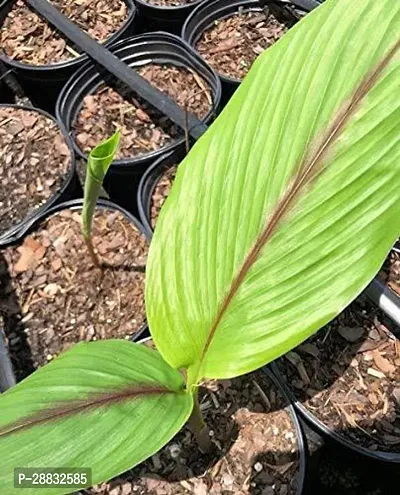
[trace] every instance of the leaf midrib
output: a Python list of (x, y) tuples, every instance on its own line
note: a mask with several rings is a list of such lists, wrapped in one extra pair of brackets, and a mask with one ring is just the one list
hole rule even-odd
[(68, 402), (66, 405), (62, 404), (45, 410), (40, 410), (13, 423), (0, 427), (0, 439), (17, 432), (32, 428), (43, 424), (62, 419), (68, 418), (75, 415), (93, 410), (97, 408), (108, 406), (115, 403), (126, 402), (137, 399), (156, 395), (177, 394), (178, 392), (163, 386), (141, 385), (136, 385), (123, 388), (112, 393), (106, 392), (102, 392), (91, 395), (85, 399), (81, 399)]
[(285, 218), (307, 186), (312, 184), (323, 170), (323, 165), (328, 154), (350, 120), (354, 115), (365, 98), (377, 83), (383, 72), (400, 48), (400, 39), (392, 47), (387, 53), (369, 72), (359, 83), (349, 98), (338, 109), (324, 131), (309, 144), (287, 190), (282, 195), (275, 209), (269, 217), (265, 227), (248, 253), (241, 267), (235, 276), (229, 290), (222, 303), (202, 349), (198, 362), (194, 364), (195, 370), (189, 384), (197, 383), (201, 379), (199, 375), (207, 353), (217, 330), (234, 297), (245, 279), (247, 274), (259, 257), (264, 247), (272, 237), (283, 218)]

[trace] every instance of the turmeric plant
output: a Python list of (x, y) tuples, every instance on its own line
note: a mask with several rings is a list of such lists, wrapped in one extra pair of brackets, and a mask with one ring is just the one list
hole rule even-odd
[[(400, 232), (400, 103), (398, 96), (400, 70), (399, 61), (400, 3), (389, 0), (327, 0), (260, 56), (226, 108), (180, 165), (172, 190), (158, 221), (150, 250), (147, 269), (146, 304), (150, 329), (157, 350), (117, 340), (79, 344), (0, 397), (0, 494), (26, 493), (13, 488), (13, 469), (18, 466), (91, 467), (95, 484), (136, 466), (163, 447), (191, 418), (200, 442), (207, 437), (197, 401), (197, 389), (204, 379), (232, 378), (255, 370), (294, 348), (341, 312), (366, 286), (375, 275)], [(66, 489), (46, 489), (45, 494), (66, 493)]]

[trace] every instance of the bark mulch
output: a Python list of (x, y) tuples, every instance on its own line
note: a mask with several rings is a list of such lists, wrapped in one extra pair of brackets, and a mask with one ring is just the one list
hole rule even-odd
[[(0, 32), (0, 45), (7, 56), (15, 60), (33, 65), (41, 65), (54, 64), (72, 59), (79, 56), (77, 49), (60, 33), (37, 14), (21, 0), (17, 0), (12, 9), (6, 18)], [(129, 15), (126, 3), (122, 0), (51, 0), (52, 4), (78, 26), (98, 41), (105, 41), (120, 28)]]
[(289, 28), (285, 23), (281, 22), (272, 14), (266, 15), (262, 12), (252, 11), (244, 13), (239, 13), (225, 19), (215, 21), (213, 26), (204, 32), (197, 43), (196, 48), (201, 55), (219, 74), (240, 80), (244, 78), (254, 61), (263, 51), (281, 38)]
[(400, 342), (383, 322), (385, 316), (371, 303), (363, 298), (359, 298), (327, 326), (292, 352), (288, 353), (278, 364), (292, 391), (308, 410), (327, 426), (354, 443), (373, 451), (400, 452)]
[[(94, 94), (87, 95), (84, 99), (82, 108), (77, 117), (74, 127), (75, 138), (82, 151), (88, 152), (102, 140), (114, 133), (117, 127), (121, 132), (121, 139), (117, 159), (129, 158), (157, 150), (170, 144), (183, 134), (173, 122), (139, 98), (131, 94), (124, 97), (111, 87), (102, 85)], [(190, 69), (170, 65), (148, 64), (138, 69), (139, 74), (173, 99), (182, 107), (203, 119), (212, 107), (212, 96), (211, 89), (205, 80), (196, 73)]]
[(71, 152), (65, 140), (56, 123), (39, 112), (9, 107), (0, 107), (0, 175), (1, 179), (0, 198), (0, 235), (5, 233), (8, 229), (19, 223), (28, 215), (41, 206), (58, 191), (65, 180), (72, 161)]
[(0, 307), (4, 318), (14, 320), (14, 325), (9, 325), (8, 337), (11, 356), (18, 378), (25, 377), (28, 359), (36, 369), (78, 342), (114, 338), (130, 338), (141, 328), (145, 321), (144, 294), (144, 270), (147, 258), (148, 247), (146, 239), (122, 213), (114, 210), (97, 209), (94, 219), (93, 238), (94, 245), (105, 268), (101, 270), (94, 268), (80, 231), (81, 221), (80, 211), (65, 210), (48, 218), (37, 230), (28, 236), (20, 246), (7, 248), (3, 253), (6, 265), (2, 267), (3, 281), (8, 270), (9, 277), (5, 297)]
[(151, 225), (154, 230), (154, 228), (157, 220), (162, 207), (164, 204), (168, 196), (175, 178), (176, 171), (177, 165), (172, 165), (160, 178), (157, 183), (154, 189), (151, 199)]

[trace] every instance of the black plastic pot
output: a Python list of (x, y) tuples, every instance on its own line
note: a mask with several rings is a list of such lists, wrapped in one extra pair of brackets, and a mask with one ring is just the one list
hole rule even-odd
[[(66, 209), (70, 209), (74, 210), (81, 209), (83, 205), (83, 198), (78, 199), (74, 199), (60, 203), (56, 205), (39, 215), (24, 229), (23, 234), (24, 236), (38, 228), (42, 222), (52, 215)], [(126, 217), (129, 222), (134, 224), (137, 229), (150, 241), (149, 237), (147, 236), (146, 232), (141, 223), (137, 218), (120, 206), (110, 201), (103, 199), (99, 199), (96, 208), (111, 209), (119, 211)], [(146, 322), (132, 338), (134, 342), (140, 339), (148, 336), (148, 327)], [(23, 239), (20, 238), (19, 241)]]
[(299, 402), (291, 391), (276, 363), (272, 363), (271, 369), (280, 385), (282, 389), (284, 389), (291, 402), (294, 406), (300, 417), (315, 431), (322, 437), (334, 442), (357, 457), (363, 457), (367, 459), (387, 463), (400, 464), (400, 453), (395, 453), (375, 451), (371, 451), (352, 442), (327, 426), (313, 415), (312, 413)]
[[(262, 11), (258, 0), (205, 0), (191, 13), (184, 24), (182, 31), (182, 38), (191, 46), (195, 49), (196, 44), (204, 32), (213, 26), (216, 21), (228, 18), (238, 13), (240, 7), (244, 13), (252, 11), (257, 13)], [(313, 9), (320, 5), (316, 0), (292, 0), (287, 1), (275, 0), (282, 4), (282, 8), (289, 6), (294, 8), (298, 14), (303, 15)], [(223, 95), (223, 104), (227, 103), (242, 81), (219, 74), (222, 83)]]
[[(203, 122), (209, 123), (214, 116), (219, 105), (221, 94), (221, 87), (219, 79), (215, 73), (198, 55), (179, 38), (171, 34), (159, 32), (136, 36), (112, 45), (109, 49), (131, 67), (138, 67), (153, 62), (163, 64), (171, 64), (182, 67), (189, 67), (194, 70), (208, 82), (211, 88), (213, 95), (214, 106), (206, 116)], [(184, 141), (184, 136), (171, 144), (156, 151), (128, 159), (116, 160), (111, 166), (104, 182), (104, 186), (111, 200), (121, 205), (133, 213), (137, 213), (136, 199), (137, 189), (141, 176), (152, 163), (166, 152), (171, 151), (181, 146)], [(57, 102), (56, 113), (58, 117), (65, 125), (73, 140), (76, 152), (81, 158), (86, 159), (86, 154), (80, 150), (72, 135), (73, 125), (80, 110), (85, 96), (96, 91), (99, 86), (105, 82), (114, 85), (111, 76), (92, 64), (85, 64), (68, 82), (64, 88)]]
[(188, 4), (177, 6), (167, 6), (151, 4), (145, 0), (134, 0), (138, 8), (138, 15), (141, 32), (163, 30), (179, 35), (184, 22), (190, 13), (200, 4), (205, 0), (195, 0)]
[[(49, 65), (44, 65), (36, 66), (11, 59), (0, 51), (0, 59), (10, 68), (14, 71), (26, 94), (31, 100), (33, 104), (54, 114), (55, 103), (60, 92), (63, 87), (68, 80), (88, 59), (87, 55), (82, 55), (72, 60)], [(108, 46), (112, 43), (132, 34), (133, 34), (133, 23), (136, 13), (136, 9), (133, 0), (124, 0), (128, 8), (128, 17), (120, 29), (110, 36), (104, 45)], [(0, 5), (0, 27), (3, 23), (11, 2), (10, 0), (4, 0)]]
[(148, 237), (151, 238), (153, 234), (153, 230), (151, 226), (151, 201), (154, 190), (159, 180), (166, 171), (174, 165), (178, 165), (182, 161), (186, 154), (186, 150), (184, 146), (181, 146), (173, 151), (168, 153), (161, 157), (146, 171), (141, 180), (138, 189), (137, 199), (139, 215), (141, 221)]
[(281, 384), (269, 366), (262, 369), (278, 389), (282, 396), (287, 402), (286, 411), (288, 412), (295, 427), (298, 446), (300, 460), (299, 464), (298, 487), (296, 495), (302, 495), (304, 490), (307, 462), (307, 451), (304, 433), (292, 402), (284, 387)]
[(0, 105), (9, 107), (25, 109), (31, 111), (36, 111), (54, 121), (58, 126), (65, 139), (71, 154), (71, 165), (68, 173), (63, 182), (59, 191), (55, 194), (44, 204), (32, 212), (22, 221), (0, 236), (0, 248), (20, 240), (34, 222), (53, 207), (65, 201), (82, 196), (82, 189), (77, 175), (74, 151), (72, 142), (62, 123), (51, 115), (44, 111), (39, 109), (20, 105)]

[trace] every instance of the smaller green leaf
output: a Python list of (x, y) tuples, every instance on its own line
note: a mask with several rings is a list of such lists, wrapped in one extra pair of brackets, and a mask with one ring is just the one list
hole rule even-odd
[[(126, 341), (110, 340), (79, 344), (11, 389), (0, 397), (0, 495), (42, 493), (32, 489), (14, 488), (14, 469), (18, 467), (56, 468), (75, 467), (92, 469), (92, 483), (96, 484), (109, 479), (135, 466), (155, 453), (169, 441), (181, 428), (190, 416), (193, 406), (192, 396), (186, 392), (182, 375), (167, 364), (158, 352)], [(46, 489), (46, 495), (67, 493), (72, 490), (56, 489)]]
[(92, 221), (95, 208), (102, 186), (104, 178), (110, 166), (113, 161), (119, 145), (120, 139), (120, 132), (116, 130), (115, 134), (95, 147), (90, 153), (88, 157), (84, 193), (84, 201), (82, 213), (82, 232), (85, 238), (89, 238), (91, 234)]

